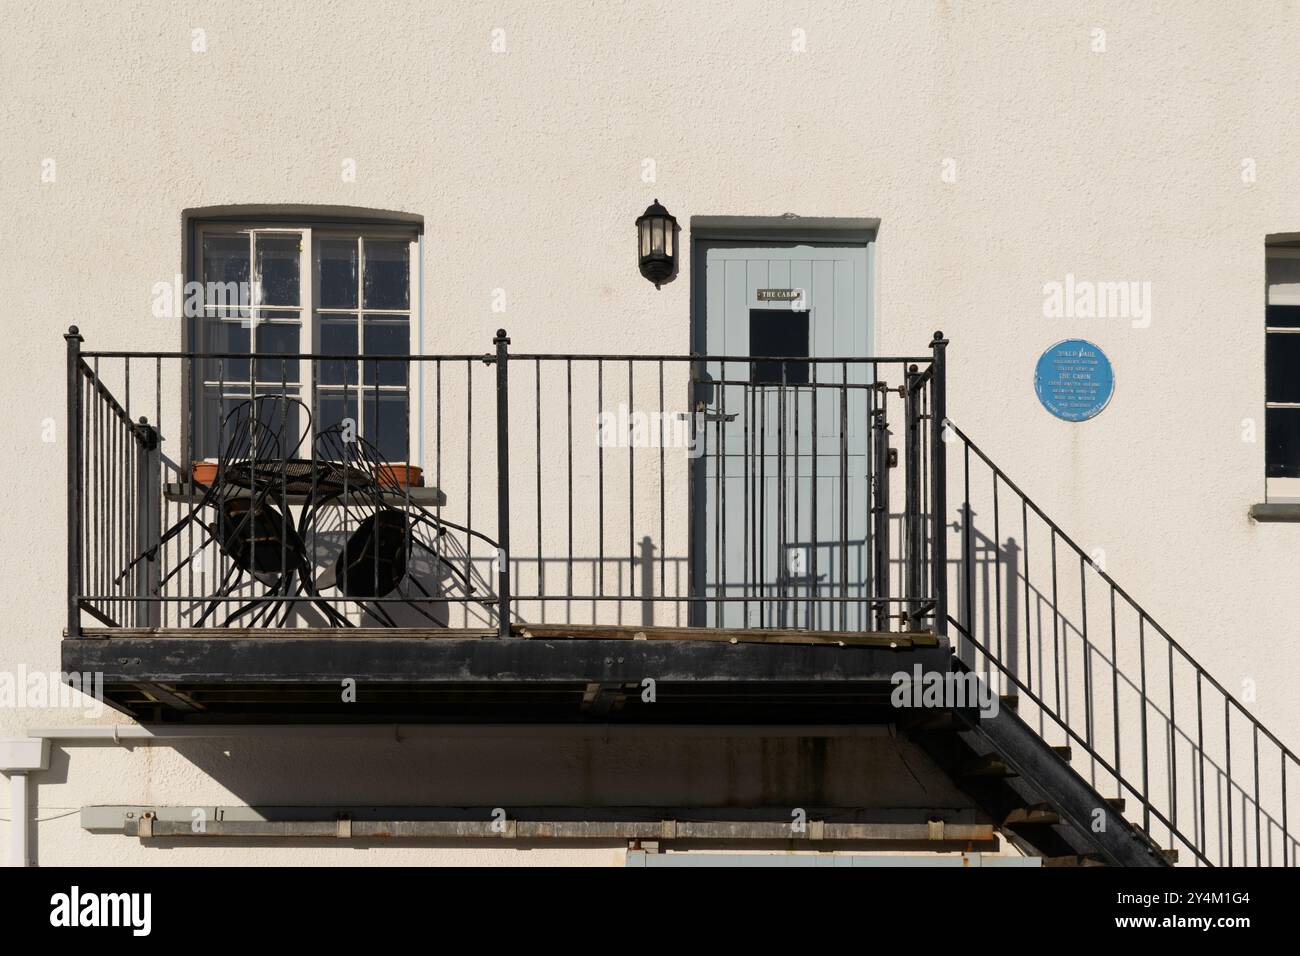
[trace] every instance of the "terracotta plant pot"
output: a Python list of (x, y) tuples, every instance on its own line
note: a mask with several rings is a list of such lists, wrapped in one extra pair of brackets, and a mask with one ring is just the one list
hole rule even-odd
[[(414, 487), (423, 487), (422, 471), (421, 467), (402, 464), (387, 464), (379, 467), (379, 479), (382, 485), (395, 488)], [(217, 463), (204, 461), (193, 462), (192, 471), (194, 482), (207, 486), (215, 482), (217, 477)]]
[(398, 488), (409, 487), (419, 487), (423, 485), (422, 471), (421, 467), (402, 464), (389, 464), (380, 466), (379, 473), (379, 479), (382, 485)]

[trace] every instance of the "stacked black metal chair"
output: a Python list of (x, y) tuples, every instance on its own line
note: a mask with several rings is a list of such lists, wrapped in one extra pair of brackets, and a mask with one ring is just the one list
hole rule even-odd
[[(425, 619), (439, 623), (423, 605), (436, 599), (411, 571), (412, 555), (416, 550), (426, 553), (458, 583), (467, 597), (478, 592), (471, 566), (459, 567), (445, 554), (451, 530), (482, 540), (495, 551), (497, 543), (482, 533), (447, 520), (412, 500), (409, 489), (397, 484), (395, 474), (372, 444), (356, 434), (350, 424), (334, 425), (315, 436), (316, 458), (337, 466), (341, 479), (334, 482), (331, 495), (316, 496), (314, 514), (302, 516), (317, 521), (325, 508), (343, 508), (344, 523), (351, 529), (336, 559), (333, 570), (333, 586), (376, 621), (386, 626), (397, 626), (385, 604), (401, 603), (412, 608)], [(490, 596), (481, 601), (490, 605)]]
[[(211, 619), (226, 627), (241, 623), (248, 627), (284, 625), (300, 595), (314, 596), (312, 575), (303, 536), (293, 523), (289, 500), (315, 481), (315, 465), (292, 457), (311, 433), (311, 414), (305, 403), (284, 395), (262, 395), (239, 402), (222, 417), (219, 430), (219, 452), (212, 482), (192, 481), (201, 495), (188, 511), (124, 569), (119, 580), (143, 560), (151, 559), (187, 529), (200, 531), (188, 554), (159, 581), (160, 591), (215, 544), (226, 563), (211, 593), (196, 596), (196, 604), (207, 604), (192, 625), (201, 628)], [(347, 619), (323, 601), (313, 601), (332, 624), (348, 627)], [(244, 589), (259, 590), (240, 604), (235, 596)], [(291, 432), (291, 421), (300, 415), (304, 426)]]

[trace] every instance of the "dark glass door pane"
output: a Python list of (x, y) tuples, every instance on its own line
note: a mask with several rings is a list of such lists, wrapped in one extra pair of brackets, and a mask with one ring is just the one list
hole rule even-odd
[[(750, 310), (750, 356), (805, 357), (809, 356), (809, 313), (781, 310), (756, 310)], [(754, 362), (751, 381), (755, 384), (806, 384), (809, 380), (808, 363), (792, 362)]]

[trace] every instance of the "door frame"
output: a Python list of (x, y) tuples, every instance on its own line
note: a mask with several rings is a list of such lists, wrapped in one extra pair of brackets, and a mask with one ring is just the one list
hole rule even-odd
[[(796, 217), (787, 215), (775, 217), (734, 216), (692, 216), (690, 222), (690, 349), (692, 355), (707, 354), (707, 297), (706, 258), (709, 250), (715, 248), (777, 248), (803, 246), (843, 247), (861, 246), (866, 248), (866, 313), (868, 350), (875, 355), (877, 343), (876, 310), (876, 245), (880, 219), (870, 218)], [(688, 476), (688, 553), (687, 569), (688, 593), (691, 598), (703, 597), (707, 559), (704, 550), (706, 539), (706, 464), (702, 456), (691, 461)], [(692, 600), (688, 604), (688, 625), (702, 627), (708, 615), (704, 602)]]

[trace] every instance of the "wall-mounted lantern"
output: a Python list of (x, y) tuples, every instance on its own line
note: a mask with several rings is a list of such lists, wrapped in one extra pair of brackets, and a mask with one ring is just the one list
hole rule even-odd
[(669, 281), (676, 273), (676, 220), (656, 199), (636, 221), (638, 233), (638, 261), (641, 274), (659, 288), (662, 283)]

